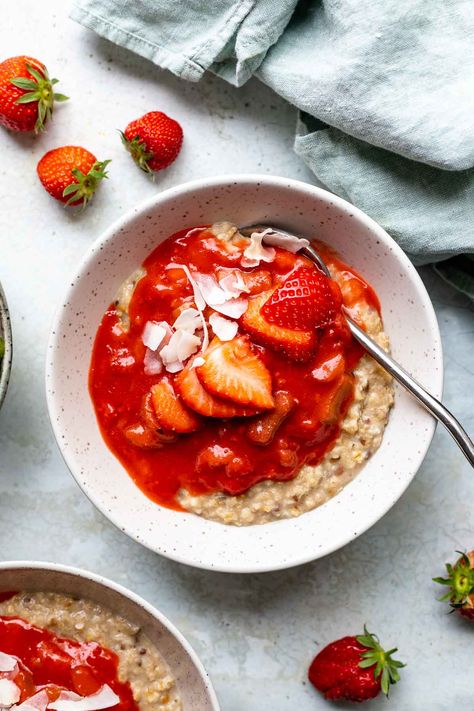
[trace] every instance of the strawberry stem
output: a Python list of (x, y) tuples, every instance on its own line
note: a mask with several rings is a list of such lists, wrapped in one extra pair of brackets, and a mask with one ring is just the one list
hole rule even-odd
[(153, 172), (149, 165), (149, 162), (154, 156), (153, 152), (147, 150), (146, 146), (143, 140), (137, 135), (132, 140), (128, 139), (122, 131), (119, 131), (121, 138), (123, 144), (132, 157), (135, 162), (141, 170), (151, 175)]
[(449, 587), (449, 591), (438, 599), (441, 601), (450, 600), (450, 604), (453, 609), (461, 608), (467, 602), (470, 595), (474, 594), (474, 570), (471, 566), (469, 558), (464, 552), (456, 551), (460, 556), (459, 560), (453, 565), (446, 563), (446, 570), (448, 574), (447, 578), (439, 577), (433, 578), (433, 581)]
[(374, 667), (374, 679), (380, 678), (382, 692), (388, 697), (389, 693), (390, 685), (395, 684), (400, 678), (398, 670), (406, 665), (392, 658), (392, 654), (396, 653), (398, 648), (395, 648), (385, 651), (380, 644), (378, 637), (374, 634), (370, 633), (364, 624), (364, 634), (356, 637), (357, 641), (362, 645), (368, 649), (361, 654), (361, 661), (358, 666), (361, 668), (367, 668)]
[(112, 161), (108, 160), (102, 162), (96, 161), (88, 173), (85, 174), (77, 168), (73, 168), (71, 172), (77, 180), (68, 185), (63, 191), (63, 197), (70, 196), (68, 200), (65, 204), (69, 205), (81, 202), (84, 209), (94, 194), (101, 180), (108, 177), (105, 167)]
[(17, 77), (10, 80), (10, 83), (26, 92), (15, 101), (16, 104), (23, 104), (36, 102), (38, 106), (38, 114), (35, 126), (35, 134), (44, 129), (46, 121), (52, 117), (53, 110), (55, 101), (64, 101), (69, 98), (62, 94), (54, 92), (53, 85), (57, 83), (57, 79), (50, 79), (46, 68), (37, 65), (36, 67), (27, 62), (26, 67), (29, 73), (32, 78), (22, 77)]

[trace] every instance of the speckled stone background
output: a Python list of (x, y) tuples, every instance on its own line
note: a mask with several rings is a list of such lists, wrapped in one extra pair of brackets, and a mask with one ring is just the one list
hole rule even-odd
[[(118, 532), (92, 507), (73, 482), (56, 448), (47, 416), (43, 373), (47, 337), (53, 311), (80, 256), (110, 222), (144, 197), (185, 180), (218, 173), (254, 171), (312, 180), (310, 175), (291, 150), (295, 111), (263, 86), (253, 82), (236, 91), (212, 76), (198, 85), (187, 84), (80, 28), (67, 18), (67, 4), (60, 0), (49, 0), (41, 6), (32, 0), (16, 0), (1, 17), (0, 44), (2, 58), (25, 52), (44, 60), (71, 101), (58, 108), (55, 123), (39, 139), (0, 132), (0, 275), (12, 312), (15, 352), (11, 384), (0, 418), (0, 559), (46, 559), (85, 567), (125, 584), (158, 606), (191, 641), (212, 677), (224, 711), (306, 711), (330, 708), (305, 682), (307, 664), (321, 645), (344, 634), (358, 632), (365, 622), (390, 645), (399, 645), (400, 657), (408, 663), (402, 684), (393, 690), (390, 706), (398, 711), (449, 711), (456, 707), (472, 708), (474, 696), (470, 663), (473, 629), (435, 602), (438, 591), (431, 581), (456, 548), (474, 547), (474, 474), (445, 432), (438, 429), (430, 451), (414, 483), (390, 513), (364, 536), (330, 557), (288, 572), (238, 577), (195, 570), (154, 556)], [(421, 273), (434, 302), (443, 336), (446, 373), (445, 400), (474, 434), (473, 310), (467, 300), (453, 293), (427, 268)], [(90, 211), (79, 215), (69, 214), (46, 195), (36, 179), (35, 164), (47, 149), (68, 143), (82, 143), (102, 158), (112, 158), (111, 174)], [(133, 167), (120, 145), (115, 129), (150, 109), (163, 109), (181, 121), (187, 139), (178, 163), (151, 183)], [(388, 708), (382, 698), (370, 704), (373, 710)]]

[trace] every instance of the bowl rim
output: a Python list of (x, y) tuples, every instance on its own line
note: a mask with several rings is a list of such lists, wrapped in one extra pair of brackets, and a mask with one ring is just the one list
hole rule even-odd
[(7, 391), (11, 372), (13, 349), (11, 323), (7, 301), (4, 291), (0, 282), (0, 334), (4, 341), (5, 351), (2, 359), (0, 362), (0, 407), (1, 407)]
[(303, 181), (279, 176), (251, 173), (238, 173), (214, 176), (182, 183), (147, 198), (120, 216), (92, 242), (68, 281), (61, 301), (54, 315), (47, 348), (45, 375), (47, 406), (51, 424), (59, 450), (71, 474), (82, 491), (93, 504), (114, 526), (137, 542), (156, 553), (180, 563), (207, 570), (240, 574), (268, 572), (292, 568), (329, 555), (357, 538), (382, 519), (401, 497), (413, 480), (421, 465), (431, 444), (438, 422), (433, 418), (427, 420), (425, 444), (413, 459), (411, 476), (398, 491), (398, 495), (382, 510), (366, 518), (364, 523), (359, 526), (356, 532), (347, 533), (342, 543), (338, 541), (326, 547), (323, 553), (309, 552), (277, 566), (273, 564), (269, 566), (263, 562), (258, 565), (208, 565), (176, 552), (160, 550), (159, 546), (144, 541), (129, 524), (117, 519), (114, 513), (101, 504), (92, 490), (87, 490), (80, 477), (74, 473), (76, 467), (73, 456), (63, 449), (61, 432), (53, 395), (48, 382), (54, 371), (54, 355), (63, 311), (68, 301), (69, 293), (94, 260), (102, 245), (112, 241), (116, 232), (141, 213), (145, 213), (159, 203), (199, 189), (227, 186), (231, 187), (246, 183), (302, 190), (313, 193), (315, 197), (332, 204), (355, 219), (360, 221), (390, 247), (400, 263), (415, 283), (435, 345), (438, 365), (437, 378), (433, 378), (430, 390), (435, 397), (442, 398), (444, 378), (443, 355), (440, 331), (434, 308), (424, 283), (409, 258), (395, 240), (376, 222), (358, 207), (325, 189)]
[(172, 635), (178, 642), (189, 656), (196, 668), (202, 680), (214, 711), (220, 711), (220, 705), (210, 677), (203, 664), (192, 646), (178, 629), (163, 613), (142, 597), (128, 588), (102, 575), (78, 567), (50, 562), (24, 560), (0, 561), (0, 572), (8, 570), (32, 569), (63, 573), (79, 579), (87, 579), (101, 586), (109, 589), (129, 599), (159, 621)]

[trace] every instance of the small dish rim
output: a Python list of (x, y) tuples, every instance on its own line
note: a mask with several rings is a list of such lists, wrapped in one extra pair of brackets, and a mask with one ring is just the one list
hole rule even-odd
[(131, 601), (142, 608), (159, 622), (162, 626), (166, 628), (188, 655), (199, 673), (207, 692), (213, 711), (221, 711), (218, 699), (209, 675), (194, 649), (184, 636), (176, 627), (163, 613), (137, 593), (105, 576), (74, 566), (49, 562), (25, 560), (0, 561), (0, 573), (3, 571), (28, 569), (55, 572), (65, 574), (78, 579), (87, 579), (102, 587), (108, 588)]

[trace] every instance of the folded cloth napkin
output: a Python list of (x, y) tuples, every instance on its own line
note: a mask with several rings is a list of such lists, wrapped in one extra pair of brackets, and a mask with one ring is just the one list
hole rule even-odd
[(385, 227), (417, 264), (437, 262), (440, 274), (474, 299), (474, 41), (474, 14), (471, 0), (300, 0), (132, 0), (75, 0), (71, 17), (115, 43), (125, 46), (185, 79), (196, 81), (209, 69), (239, 87), (254, 74), (302, 111), (294, 147), (322, 183), (364, 210)]

